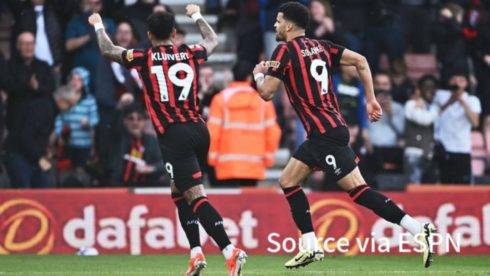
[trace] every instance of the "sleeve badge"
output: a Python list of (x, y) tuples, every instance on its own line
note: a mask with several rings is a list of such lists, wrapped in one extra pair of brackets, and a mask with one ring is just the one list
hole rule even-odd
[(133, 49), (129, 50), (126, 52), (126, 58), (127, 62), (131, 62), (134, 58), (133, 51)]

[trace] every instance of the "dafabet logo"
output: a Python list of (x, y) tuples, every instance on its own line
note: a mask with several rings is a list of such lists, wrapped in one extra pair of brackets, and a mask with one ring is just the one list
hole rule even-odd
[[(335, 250), (338, 245), (337, 240), (332, 238), (333, 235), (338, 238), (342, 237), (350, 241), (347, 251), (343, 254), (350, 255), (356, 255), (359, 251), (359, 246), (355, 243), (351, 243), (355, 238), (363, 240), (365, 236), (362, 230), (360, 232), (360, 218), (362, 217), (358, 210), (349, 202), (337, 199), (326, 199), (314, 202), (310, 208), (310, 210), (314, 219), (316, 232), (318, 238), (324, 241), (324, 246), (326, 251)], [(333, 231), (334, 229), (339, 232)]]
[(54, 244), (54, 229), (53, 225), (54, 221), (50, 212), (42, 204), (30, 199), (16, 198), (0, 204), (0, 254), (23, 253), (49, 254), (52, 249)]

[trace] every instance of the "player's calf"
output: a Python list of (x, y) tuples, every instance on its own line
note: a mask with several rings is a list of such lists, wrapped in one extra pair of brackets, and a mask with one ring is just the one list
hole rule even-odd
[(189, 242), (190, 249), (196, 251), (198, 247), (200, 251), (200, 241), (198, 219), (196, 215), (192, 212), (192, 208), (190, 206), (186, 201), (183, 195), (174, 191), (171, 196), (178, 210), (179, 220)]
[(223, 225), (223, 219), (216, 209), (211, 205), (205, 193), (202, 184), (189, 189), (184, 194), (190, 205), (193, 213), (198, 217), (201, 224), (206, 231), (213, 239), (219, 247), (227, 260), (231, 258), (236, 249), (231, 243)]
[(422, 250), (423, 256), (423, 262), (425, 267), (429, 267), (432, 262), (432, 258), (433, 254), (431, 250), (431, 242), (433, 233), (435, 233), (435, 227), (431, 224), (427, 224), (423, 225), (399, 208), (393, 201), (382, 194), (372, 189), (368, 185), (364, 184), (349, 191), (349, 194), (353, 201), (360, 205), (370, 209), (379, 216), (390, 222), (400, 225), (415, 237), (423, 246)]
[[(372, 189), (368, 185), (364, 184), (353, 189), (348, 192), (352, 200), (358, 204), (370, 209), (379, 216), (390, 222), (397, 224), (400, 224), (402, 218), (406, 215), (404, 211), (399, 208), (393, 201), (382, 194)], [(414, 234), (416, 234), (420, 231), (418, 231)]]
[(283, 188), (284, 195), (289, 204), (293, 219), (298, 227), (302, 234), (313, 232), (313, 226), (310, 213), (310, 208), (308, 200), (300, 185), (287, 188)]
[(297, 268), (305, 266), (316, 261), (322, 260), (324, 255), (323, 250), (319, 244), (315, 235), (311, 217), (309, 203), (305, 193), (299, 185), (282, 189), (289, 204), (293, 218), (298, 228), (302, 232), (301, 241), (301, 245), (302, 247), (297, 255), (284, 264), (286, 268)]

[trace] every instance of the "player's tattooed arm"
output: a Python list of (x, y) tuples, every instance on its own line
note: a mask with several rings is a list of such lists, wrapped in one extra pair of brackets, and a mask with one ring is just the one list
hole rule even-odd
[(264, 61), (263, 61), (256, 65), (253, 71), (254, 78), (256, 83), (257, 89), (261, 98), (266, 101), (272, 100), (274, 94), (278, 89), (282, 81), (274, 77), (265, 75), (267, 71), (268, 67)]
[(122, 54), (126, 49), (122, 47), (114, 45), (112, 41), (107, 34), (104, 29), (101, 17), (98, 13), (93, 13), (89, 18), (89, 23), (95, 27), (98, 44), (101, 52), (104, 57), (108, 58), (113, 61), (121, 63), (122, 61)]
[(122, 47), (114, 45), (113, 43), (106, 33), (104, 29), (100, 29), (96, 32), (97, 36), (97, 39), (99, 47), (103, 56), (110, 59), (110, 60), (121, 63), (122, 61), (122, 54), (126, 49)]
[(186, 6), (186, 11), (187, 15), (193, 19), (196, 23), (199, 29), (203, 39), (199, 44), (203, 46), (206, 50), (209, 56), (218, 45), (218, 36), (212, 28), (208, 23), (202, 16), (200, 12), (200, 6), (191, 4)]

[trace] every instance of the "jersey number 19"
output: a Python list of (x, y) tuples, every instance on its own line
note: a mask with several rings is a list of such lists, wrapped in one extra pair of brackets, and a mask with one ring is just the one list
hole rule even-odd
[[(190, 92), (194, 78), (194, 72), (190, 65), (183, 63), (176, 63), (169, 68), (168, 73), (168, 77), (172, 84), (179, 87), (182, 87), (182, 91), (178, 99), (180, 101), (185, 101), (187, 98)], [(165, 102), (169, 101), (168, 89), (166, 79), (161, 65), (156, 65), (151, 67), (151, 73), (156, 75), (160, 93), (160, 101)], [(186, 78), (180, 79), (177, 75), (179, 71), (184, 71), (186, 74)]]

